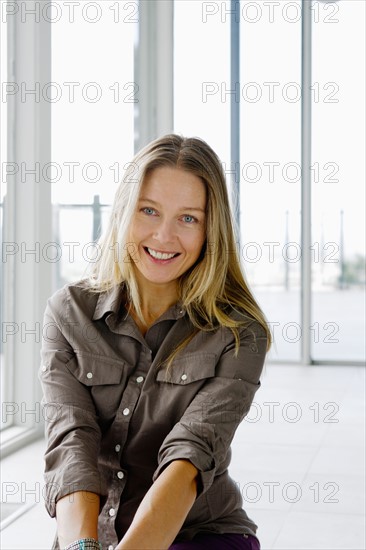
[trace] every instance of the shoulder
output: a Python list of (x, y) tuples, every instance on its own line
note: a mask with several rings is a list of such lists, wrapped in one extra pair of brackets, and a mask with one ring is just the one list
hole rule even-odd
[(261, 323), (246, 312), (233, 307), (226, 306), (225, 311), (228, 323), (218, 325), (214, 330), (199, 330), (195, 336), (188, 345), (186, 349), (183, 353), (193, 353), (214, 355), (217, 361), (223, 354), (235, 354), (237, 350), (242, 354), (256, 354), (264, 356), (267, 350), (268, 342), (267, 332), (265, 328)]
[(217, 376), (228, 378), (237, 378), (250, 383), (257, 387), (263, 369), (268, 347), (268, 337), (266, 329), (261, 323), (246, 312), (232, 308), (230, 312), (227, 313), (231, 319), (237, 321), (236, 331), (238, 339), (235, 336), (233, 330), (229, 327), (223, 327), (225, 346), (223, 347), (216, 372)]
[[(256, 319), (251, 315), (242, 309), (235, 308), (231, 306), (226, 310), (226, 314), (233, 320), (237, 322), (237, 329), (241, 339), (251, 336), (255, 338), (263, 338), (267, 339), (267, 332), (262, 324)], [(231, 333), (233, 332), (229, 329), (228, 329)]]
[(86, 316), (93, 315), (99, 294), (91, 291), (87, 281), (88, 280), (82, 279), (75, 282), (65, 284), (65, 285), (53, 293), (48, 300), (47, 305), (53, 312), (58, 313), (62, 317), (68, 317), (76, 312), (85, 314)]

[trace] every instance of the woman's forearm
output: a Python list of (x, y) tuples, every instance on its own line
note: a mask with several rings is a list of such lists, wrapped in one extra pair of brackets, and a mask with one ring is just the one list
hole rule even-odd
[(97, 494), (85, 491), (77, 491), (62, 498), (57, 502), (56, 509), (56, 513), (58, 536), (60, 547), (62, 549), (69, 544), (74, 541), (81, 538), (98, 538), (98, 519), (100, 502), (100, 498)]
[(198, 470), (187, 460), (177, 460), (168, 465), (151, 487), (140, 504), (132, 523), (126, 534), (115, 550), (136, 550), (155, 549), (159, 550), (168, 549), (179, 531), (196, 498), (197, 492), (197, 485), (196, 481)]

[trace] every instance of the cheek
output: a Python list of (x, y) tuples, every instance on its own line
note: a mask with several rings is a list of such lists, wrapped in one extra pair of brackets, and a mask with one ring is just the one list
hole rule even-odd
[(138, 245), (140, 240), (142, 240), (146, 231), (144, 227), (144, 224), (140, 222), (136, 223), (137, 222), (133, 222), (130, 229), (129, 233), (130, 239), (134, 241)]
[(205, 236), (202, 231), (197, 234), (197, 232), (194, 236), (193, 234), (186, 243), (186, 250), (193, 255), (197, 256), (198, 257), (200, 253), (205, 240)]

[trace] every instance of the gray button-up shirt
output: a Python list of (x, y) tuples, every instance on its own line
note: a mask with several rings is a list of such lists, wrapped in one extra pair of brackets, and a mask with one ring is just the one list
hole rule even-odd
[[(171, 461), (181, 459), (190, 460), (199, 471), (199, 493), (176, 539), (190, 539), (198, 532), (256, 534), (257, 525), (243, 511), (240, 490), (227, 472), (231, 456), (230, 445), (236, 429), (247, 413), (258, 388), (266, 352), (267, 337), (259, 323), (248, 318), (248, 328), (240, 328), (241, 347), (238, 356), (234, 358), (235, 340), (231, 331), (223, 326), (212, 332), (199, 332), (174, 360), (168, 378), (165, 369), (155, 368), (194, 327), (179, 302), (171, 307), (151, 326), (143, 337), (132, 317), (125, 310), (120, 287), (97, 295), (88, 292), (84, 282), (67, 285), (55, 293), (48, 301), (44, 319), (40, 377), (44, 393), (43, 404), (48, 442), (45, 456), (46, 506), (50, 515), (54, 516), (57, 499), (76, 491), (90, 491), (101, 495), (101, 509), (99, 517), (99, 537), (104, 549), (117, 544), (127, 530), (142, 499), (153, 482)], [(231, 318), (244, 318), (237, 312), (231, 311)]]

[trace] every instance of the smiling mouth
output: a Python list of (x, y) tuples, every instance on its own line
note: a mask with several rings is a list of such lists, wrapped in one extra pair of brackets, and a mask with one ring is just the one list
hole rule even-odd
[(156, 260), (164, 260), (162, 261), (170, 260), (180, 255), (180, 253), (175, 253), (159, 252), (155, 250), (148, 247), (143, 247), (146, 253), (151, 257)]

